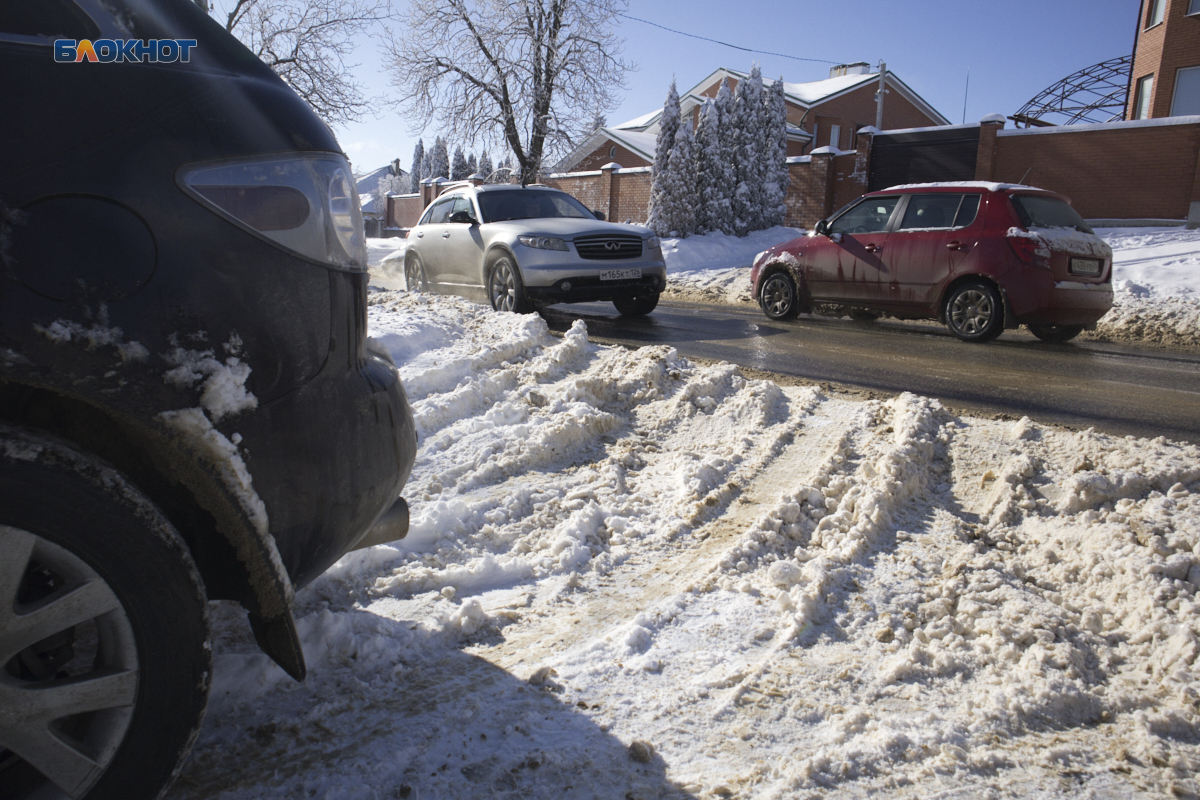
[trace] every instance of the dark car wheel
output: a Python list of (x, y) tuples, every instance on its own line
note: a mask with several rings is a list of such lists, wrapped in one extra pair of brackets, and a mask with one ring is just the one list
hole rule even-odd
[(206, 704), (211, 666), (206, 595), (184, 543), (155, 507), (111, 469), (67, 447), (39, 439), (32, 446), (41, 451), (2, 446), (16, 441), (0, 433), (0, 648), (0, 798), (58, 796), (53, 787), (74, 798), (138, 800), (155, 797), (170, 780), (194, 740)]
[(775, 320), (784, 320), (793, 319), (799, 315), (798, 289), (792, 277), (785, 272), (776, 272), (768, 277), (763, 283), (759, 295), (760, 305), (768, 318)]
[(956, 337), (969, 342), (987, 342), (997, 337), (1003, 332), (1004, 320), (1003, 303), (998, 290), (989, 284), (977, 281), (972, 281), (960, 285), (952, 290), (946, 300), (945, 315), (947, 327)]
[(657, 305), (660, 297), (659, 293), (614, 299), (613, 303), (617, 311), (623, 316), (644, 316), (653, 311)]
[(492, 262), (488, 280), (488, 296), (493, 308), (498, 311), (509, 311), (522, 314), (531, 312), (534, 308), (525, 294), (524, 286), (517, 268), (508, 256), (499, 256)]
[(1062, 325), (1048, 324), (1046, 325), (1028, 325), (1030, 332), (1040, 340), (1053, 343), (1059, 343), (1068, 341), (1079, 335), (1085, 327), (1081, 325)]
[(427, 283), (423, 266), (418, 256), (412, 254), (406, 259), (405, 266), (405, 286), (408, 291), (427, 291)]

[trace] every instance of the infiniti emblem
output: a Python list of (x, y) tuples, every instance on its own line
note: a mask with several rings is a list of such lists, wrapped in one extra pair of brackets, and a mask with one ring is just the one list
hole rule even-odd
[(604, 247), (608, 250), (618, 250), (621, 246), (620, 242), (612, 241), (604, 243)]

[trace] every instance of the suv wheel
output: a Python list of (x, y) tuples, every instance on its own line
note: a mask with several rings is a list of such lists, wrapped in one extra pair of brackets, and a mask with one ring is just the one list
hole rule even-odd
[(424, 270), (419, 258), (416, 254), (412, 254), (406, 259), (405, 266), (405, 287), (407, 291), (427, 291), (427, 282), (425, 278)]
[(1033, 335), (1043, 341), (1054, 343), (1066, 342), (1076, 337), (1085, 327), (1081, 325), (1062, 325), (1048, 324), (1046, 325), (1029, 325), (1028, 328)]
[(657, 305), (660, 297), (658, 292), (653, 294), (619, 298), (614, 299), (613, 303), (617, 311), (623, 316), (643, 316), (652, 312)]
[(523, 283), (518, 270), (510, 258), (506, 255), (495, 258), (489, 271), (488, 286), (488, 294), (492, 307), (498, 311), (508, 311), (521, 314), (532, 312), (533, 307), (525, 294)]
[(56, 441), (0, 430), (0, 580), (0, 798), (57, 796), (54, 787), (73, 798), (154, 798), (170, 780), (196, 736), (206, 703), (211, 665), (206, 596), (185, 544), (153, 505), (112, 469)]
[(969, 342), (985, 342), (996, 338), (1003, 332), (1004, 314), (1003, 302), (997, 289), (991, 285), (980, 281), (970, 281), (955, 287), (947, 298), (945, 308), (945, 319), (947, 327), (956, 337)]
[(791, 276), (785, 272), (776, 272), (767, 278), (760, 289), (759, 298), (760, 305), (768, 318), (775, 320), (786, 320), (796, 318), (799, 313), (798, 290), (795, 282)]

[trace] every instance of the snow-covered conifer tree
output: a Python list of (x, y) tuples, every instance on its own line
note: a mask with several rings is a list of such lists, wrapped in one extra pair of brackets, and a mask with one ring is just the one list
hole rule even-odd
[(425, 151), (422, 139), (419, 139), (417, 144), (414, 149), (411, 174), (411, 192), (416, 193), (420, 191), (420, 182), (422, 178), (422, 174), (425, 161)]
[(765, 163), (763, 189), (763, 200), (764, 212), (763, 227), (782, 225), (786, 216), (786, 195), (791, 180), (787, 165), (787, 133), (786, 104), (782, 76), (768, 89), (766, 101), (767, 143), (764, 153)]
[(733, 210), (733, 199), (737, 186), (737, 174), (740, 152), (737, 145), (740, 138), (738, 121), (734, 111), (734, 96), (727, 77), (722, 82), (714, 102), (717, 119), (721, 171), (717, 185), (721, 198), (722, 208), (727, 212), (719, 219), (713, 219), (714, 228), (730, 235), (735, 233)]
[(716, 231), (724, 231), (731, 218), (731, 170), (725, 161), (720, 139), (719, 113), (715, 103), (709, 101), (702, 108), (695, 136), (694, 148), (696, 168), (696, 232), (701, 234)]
[(467, 173), (468, 177), (477, 173), (478, 167), (476, 156), (472, 151), (467, 160)]
[(451, 180), (456, 181), (461, 181), (466, 179), (469, 174), (467, 160), (460, 145), (455, 147), (450, 175)]
[(733, 200), (734, 228), (739, 237), (762, 227), (763, 172), (762, 167), (763, 118), (764, 112), (761, 72), (757, 62), (748, 77), (739, 82), (734, 100), (735, 114), (738, 121), (738, 147), (740, 156), (737, 165), (737, 186)]
[(440, 136), (436, 138), (435, 143), (431, 151), (431, 173), (429, 177), (434, 178), (449, 178), (450, 172), (449, 156), (446, 143)]
[(657, 139), (647, 226), (664, 236), (668, 229), (665, 220), (673, 217), (673, 212), (668, 208), (674, 199), (664, 194), (664, 175), (680, 124), (681, 112), (675, 80), (673, 79), (664, 105), (659, 124), (660, 128)]
[(665, 200), (659, 220), (665, 235), (677, 238), (685, 238), (696, 231), (695, 209), (698, 204), (696, 189), (696, 173), (693, 132), (690, 124), (685, 123), (678, 126), (662, 179), (662, 196)]
[(483, 150), (479, 160), (478, 169), (479, 174), (483, 175), (487, 183), (493, 183), (496, 179), (492, 175), (493, 167), (491, 158), (487, 150)]

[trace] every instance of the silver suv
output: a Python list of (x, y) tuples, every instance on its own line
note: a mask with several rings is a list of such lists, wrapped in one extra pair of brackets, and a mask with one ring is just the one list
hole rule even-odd
[(408, 237), (404, 271), (408, 288), (458, 294), (474, 299), (486, 299), (497, 310), (525, 313), (553, 303), (611, 301), (622, 315), (646, 315), (655, 308), (666, 281), (665, 261), (658, 238), (648, 228), (605, 222), (601, 213), (591, 211), (567, 193), (546, 186), (462, 186), (451, 188), (431, 203)]

